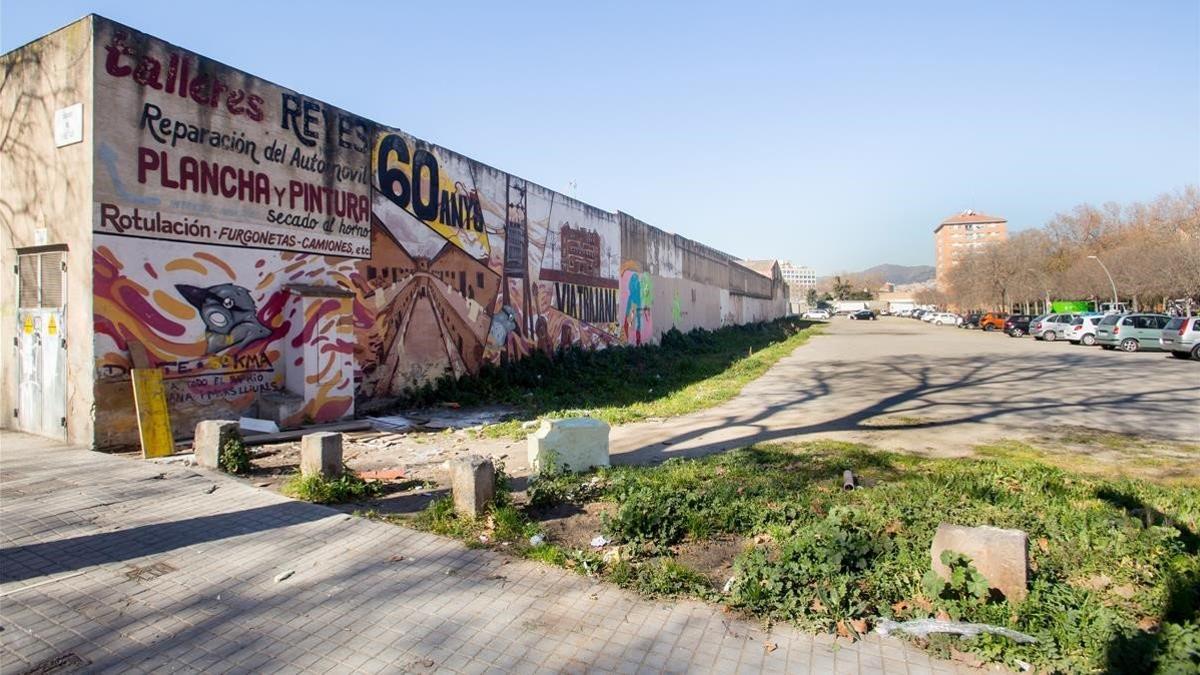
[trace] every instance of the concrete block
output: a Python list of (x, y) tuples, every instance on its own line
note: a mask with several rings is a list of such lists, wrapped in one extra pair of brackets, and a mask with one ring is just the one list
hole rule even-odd
[(329, 478), (338, 477), (343, 471), (343, 438), (341, 433), (331, 432), (315, 432), (302, 436), (301, 445), (300, 472), (305, 475), (319, 474)]
[(271, 420), (282, 428), (287, 426), (287, 421), (301, 415), (305, 402), (303, 397), (286, 391), (271, 390), (266, 392), (261, 392), (258, 396), (258, 414), (261, 418)]
[(939, 559), (944, 550), (954, 551), (970, 557), (974, 566), (988, 581), (991, 587), (999, 591), (1011, 602), (1019, 602), (1026, 598), (1028, 578), (1028, 537), (1024, 531), (987, 526), (977, 527), (967, 527), (942, 523), (938, 528), (931, 547), (932, 567), (944, 579), (949, 579), (950, 571)]
[(474, 517), (481, 514), (489, 502), (493, 501), (495, 494), (495, 470), (492, 461), (476, 455), (453, 459), (449, 462), (452, 496), (455, 509), (458, 513)]
[(587, 417), (553, 420), (544, 420), (538, 430), (527, 437), (528, 462), (533, 471), (539, 472), (553, 469), (571, 471), (584, 471), (593, 467), (609, 467), (609, 425), (602, 421)]
[(227, 441), (233, 438), (241, 439), (241, 435), (238, 422), (230, 420), (207, 420), (197, 423), (195, 430), (193, 444), (194, 459), (197, 465), (206, 468), (219, 469), (219, 461), (221, 449)]

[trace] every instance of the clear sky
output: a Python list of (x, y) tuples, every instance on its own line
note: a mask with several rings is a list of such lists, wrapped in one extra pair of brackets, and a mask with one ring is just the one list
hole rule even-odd
[(966, 207), (1009, 218), (1011, 230), (1035, 226), (1081, 202), (1144, 200), (1200, 180), (1200, 2), (1194, 0), (1131, 2), (680, 2), (257, 2), (158, 2), (1, 0), (0, 50), (8, 51), (91, 11), (610, 210), (621, 211), (745, 258), (784, 257), (826, 273), (861, 269), (878, 263), (933, 264), (932, 228), (943, 218)]

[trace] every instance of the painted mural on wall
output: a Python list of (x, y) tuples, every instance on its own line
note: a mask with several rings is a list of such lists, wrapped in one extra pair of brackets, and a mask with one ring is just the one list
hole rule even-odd
[(619, 232), (613, 215), (397, 131), (381, 131), (376, 143), (372, 162), (375, 194), (372, 201), (373, 257), (357, 263), (364, 303), (375, 314), (362, 345), (363, 387), (367, 395), (400, 393), (404, 388), (448, 374), (459, 376), (473, 371), (486, 362), (496, 363), (577, 345), (592, 349), (617, 343), (619, 339), (617, 312)]
[(97, 19), (95, 41), (94, 306), (98, 415), (112, 414), (96, 426), (136, 437), (130, 406), (113, 400), (128, 393), (135, 342), (143, 346), (150, 364), (163, 369), (177, 433), (187, 433), (192, 420), (259, 411), (264, 400), (300, 399), (303, 405), (280, 404), (278, 416), (286, 425), (339, 419), (368, 399), (391, 396), (443, 376), (463, 376), (483, 366), (576, 346), (589, 349), (654, 342), (669, 321), (701, 323), (695, 287), (681, 305), (682, 260), (675, 236), (657, 230), (647, 251), (623, 261), (619, 217), (398, 131), (391, 130), (106, 20)]
[[(321, 328), (322, 321), (330, 321), (329, 313), (306, 316), (288, 302), (293, 294), (284, 282), (299, 283), (331, 275), (348, 280), (353, 268), (347, 261), (327, 268), (328, 259), (285, 253), (280, 270), (272, 270), (262, 251), (229, 250), (219, 257), (191, 244), (167, 245), (150, 249), (132, 247), (117, 237), (108, 243), (98, 241), (93, 256), (97, 374), (102, 383), (127, 384), (131, 366), (130, 343), (141, 343), (152, 365), (163, 368), (169, 402), (175, 409), (222, 404), (222, 409), (251, 409), (260, 394), (283, 389), (288, 351), (311, 345), (317, 349), (310, 366), (326, 373), (325, 398), (314, 399), (306, 413), (313, 418), (337, 419), (353, 408), (353, 368), (332, 368), (332, 364), (353, 351), (353, 343), (344, 333)], [(161, 283), (165, 277), (176, 283)]]
[(127, 382), (131, 361), (129, 342), (141, 342), (152, 364), (164, 368), (170, 402), (178, 409), (220, 403), (223, 410), (250, 410), (260, 393), (284, 390), (290, 365), (282, 360), (298, 327), (323, 325), (327, 330), (300, 330), (324, 365), (325, 380), (304, 414), (316, 421), (337, 418), (352, 410), (354, 383), (353, 340), (339, 333), (340, 325), (298, 314), (304, 310), (288, 304), (288, 283), (351, 284), (352, 260), (371, 256), (369, 156), (374, 130), (367, 121), (117, 24), (97, 19), (95, 41), (95, 95), (94, 280), (98, 386)]
[(640, 265), (635, 261), (627, 261), (622, 267), (619, 305), (621, 309), (621, 337), (626, 343), (636, 345), (649, 344), (655, 337), (652, 312), (654, 295), (653, 277), (643, 272)]

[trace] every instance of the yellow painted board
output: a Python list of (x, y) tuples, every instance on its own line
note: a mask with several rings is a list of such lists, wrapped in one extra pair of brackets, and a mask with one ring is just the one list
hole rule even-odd
[(135, 368), (131, 371), (143, 458), (165, 457), (173, 454), (174, 445), (161, 370), (156, 368)]

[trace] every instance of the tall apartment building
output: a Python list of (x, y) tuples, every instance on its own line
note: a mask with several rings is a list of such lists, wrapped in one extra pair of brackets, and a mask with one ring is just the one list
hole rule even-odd
[(1004, 218), (986, 215), (972, 210), (966, 210), (942, 221), (934, 230), (936, 251), (936, 279), (938, 288), (944, 290), (949, 271), (968, 255), (982, 247), (1007, 240), (1007, 222)]
[(810, 289), (814, 288), (816, 284), (816, 275), (814, 270), (806, 266), (799, 266), (787, 261), (780, 261), (780, 268), (784, 280), (789, 286), (791, 290), (791, 295), (794, 300), (802, 297)]

